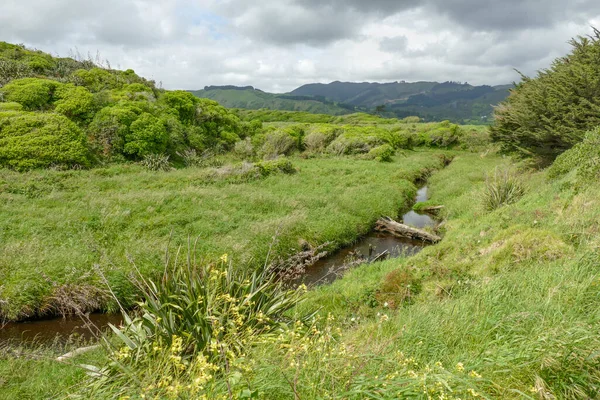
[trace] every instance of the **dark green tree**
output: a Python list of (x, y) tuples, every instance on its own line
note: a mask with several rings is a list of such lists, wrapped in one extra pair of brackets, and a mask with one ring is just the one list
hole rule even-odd
[(530, 78), (523, 76), (523, 80), (512, 91), (508, 98), (495, 109), (495, 122), (491, 128), (492, 139), (500, 143), (504, 151), (537, 158), (543, 163), (549, 163), (557, 156), (582, 140), (586, 131), (600, 125), (600, 31), (594, 29), (594, 35), (587, 37), (579, 37), (571, 41), (572, 52), (566, 56), (555, 60), (550, 68), (539, 72), (536, 78)]

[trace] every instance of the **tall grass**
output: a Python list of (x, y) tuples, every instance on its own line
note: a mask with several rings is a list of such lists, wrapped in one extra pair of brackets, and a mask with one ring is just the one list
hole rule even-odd
[(265, 267), (252, 271), (233, 264), (224, 253), (217, 263), (198, 263), (195, 258), (196, 251), (189, 249), (187, 256), (167, 261), (163, 276), (156, 282), (138, 273), (135, 282), (143, 296), (135, 313), (123, 311), (125, 326), (121, 328), (111, 325), (115, 337), (105, 339), (110, 360), (107, 365), (95, 367), (97, 378), (91, 382), (86, 395), (116, 397), (141, 391), (147, 396), (158, 398), (169, 397), (177, 398), (186, 393), (192, 398), (202, 398), (222, 389), (233, 397), (232, 386), (228, 380), (244, 371), (239, 364), (251, 346), (279, 333), (295, 323), (306, 324), (315, 313), (296, 315), (290, 312), (303, 298), (306, 288), (288, 289)]
[(483, 194), (482, 200), (484, 208), (488, 211), (492, 211), (502, 206), (514, 203), (522, 197), (525, 191), (522, 181), (516, 174), (508, 169), (498, 169), (498, 167), (493, 174), (487, 176), (485, 188)]

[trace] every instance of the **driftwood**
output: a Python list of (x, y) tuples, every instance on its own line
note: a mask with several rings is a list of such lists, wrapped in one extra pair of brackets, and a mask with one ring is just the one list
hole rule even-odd
[(63, 362), (69, 359), (79, 355), (82, 354), (95, 350), (101, 347), (100, 345), (94, 345), (92, 346), (84, 347), (76, 349), (61, 356), (56, 358), (56, 361)]
[(404, 237), (415, 240), (418, 240), (430, 243), (436, 243), (441, 241), (441, 237), (423, 230), (399, 223), (388, 217), (385, 217), (378, 220), (375, 227), (376, 231), (386, 232), (400, 237)]
[(438, 206), (432, 206), (424, 207), (419, 211), (430, 212), (435, 212), (440, 210), (444, 208), (443, 204)]

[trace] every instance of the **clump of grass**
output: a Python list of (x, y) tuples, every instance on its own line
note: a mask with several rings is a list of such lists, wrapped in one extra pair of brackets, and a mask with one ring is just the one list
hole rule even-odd
[(522, 182), (516, 174), (508, 169), (504, 170), (496, 169), (493, 175), (487, 177), (482, 199), (485, 210), (492, 211), (506, 205), (514, 203), (520, 199), (525, 194), (525, 189)]
[(381, 303), (394, 308), (403, 304), (408, 304), (414, 301), (414, 297), (418, 295), (422, 289), (422, 282), (420, 278), (418, 278), (413, 270), (407, 267), (403, 267), (392, 271), (386, 275), (380, 287), (377, 297), (378, 301)]
[(289, 289), (265, 268), (252, 271), (233, 264), (224, 253), (216, 263), (199, 263), (195, 260), (194, 251), (190, 249), (184, 262), (177, 258), (167, 262), (163, 276), (157, 281), (148, 279), (138, 272), (135, 282), (141, 293), (142, 299), (135, 314), (123, 311), (125, 326), (121, 328), (109, 325), (115, 334), (114, 339), (105, 339), (110, 362), (102, 368), (91, 368), (99, 373), (89, 386), (91, 397), (106, 393), (116, 397), (144, 390), (147, 396), (158, 398), (170, 397), (179, 398), (176, 394), (191, 393), (193, 398), (201, 398), (217, 386), (230, 388), (229, 378), (240, 374), (239, 362), (252, 344), (298, 322), (302, 323), (311, 319), (315, 313), (307, 313), (293, 319), (290, 312), (303, 298), (305, 288)]
[(140, 164), (149, 170), (154, 171), (168, 171), (172, 168), (169, 159), (169, 155), (159, 154), (147, 154), (140, 163)]

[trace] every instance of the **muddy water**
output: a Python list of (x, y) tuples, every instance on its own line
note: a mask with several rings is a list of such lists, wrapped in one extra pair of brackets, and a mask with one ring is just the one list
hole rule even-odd
[[(407, 256), (414, 255), (426, 246), (426, 243), (396, 237), (389, 234), (373, 232), (361, 238), (352, 246), (342, 249), (319, 261), (308, 269), (305, 275), (298, 283), (302, 282), (308, 285), (313, 285), (329, 283), (338, 278), (345, 269), (343, 266), (349, 262), (359, 259), (363, 262), (371, 261), (377, 258)], [(109, 322), (118, 326), (122, 321), (121, 315), (91, 314), (87, 323), (78, 317), (60, 318), (27, 322), (0, 324), (0, 342), (9, 341), (20, 343), (51, 343), (56, 340), (64, 342), (71, 336), (87, 339), (93, 339), (98, 329), (107, 330)], [(405, 224), (420, 228), (435, 226), (435, 220), (426, 214), (420, 214), (411, 210), (403, 215), (402, 219)], [(417, 192), (416, 202), (423, 202), (428, 200), (426, 185)]]
[(107, 314), (90, 314), (86, 323), (82, 318), (76, 317), (58, 318), (6, 324), (3, 326), (0, 322), (0, 343), (7, 341), (22, 343), (51, 343), (54, 341), (65, 342), (70, 336), (88, 340), (95, 338), (99, 328), (103, 330), (108, 328), (108, 324), (111, 323), (118, 326), (122, 321), (121, 315)]
[[(361, 238), (354, 244), (346, 248), (342, 249), (323, 259), (308, 268), (304, 276), (294, 283), (303, 283), (310, 286), (330, 283), (336, 279), (348, 268), (344, 266), (356, 260), (367, 262), (382, 258), (406, 256), (411, 256), (423, 249), (427, 244), (423, 242), (398, 237), (385, 233), (373, 232)], [(436, 222), (430, 215), (417, 213), (411, 210), (402, 216), (402, 223), (418, 228), (434, 227)], [(428, 201), (428, 188), (425, 186), (417, 191), (416, 203)]]

